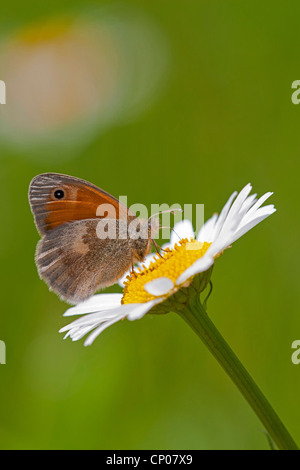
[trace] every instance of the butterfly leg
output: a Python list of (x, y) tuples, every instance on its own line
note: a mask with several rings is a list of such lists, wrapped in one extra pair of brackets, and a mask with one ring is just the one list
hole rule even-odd
[(134, 269), (134, 265), (132, 262), (131, 271), (130, 272), (131, 276), (137, 277), (137, 275)]
[(161, 255), (159, 250), (167, 251), (163, 249), (157, 244), (157, 242), (153, 239), (151, 239), (152, 242), (154, 246), (156, 251), (160, 258), (164, 259), (162, 255)]

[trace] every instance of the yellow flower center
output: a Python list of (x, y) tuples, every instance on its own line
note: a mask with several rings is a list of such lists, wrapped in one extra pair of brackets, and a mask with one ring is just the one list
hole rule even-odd
[(21, 30), (18, 36), (24, 44), (31, 45), (41, 44), (44, 40), (46, 42), (61, 38), (69, 32), (72, 25), (72, 21), (67, 18), (62, 18), (64, 19), (59, 19), (42, 22), (31, 25), (23, 30)]
[[(173, 281), (174, 285), (179, 276), (191, 265), (205, 254), (211, 243), (203, 242), (198, 242), (192, 239), (183, 239), (171, 249), (168, 249), (162, 253), (162, 258), (156, 255), (147, 269), (144, 265), (127, 276), (123, 293), (122, 304), (135, 303), (144, 303), (157, 298), (145, 290), (144, 286), (149, 282), (160, 277), (166, 277)], [(176, 286), (175, 290), (181, 287)]]

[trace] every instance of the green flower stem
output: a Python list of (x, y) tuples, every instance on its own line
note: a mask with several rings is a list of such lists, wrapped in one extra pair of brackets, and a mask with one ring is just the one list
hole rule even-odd
[(261, 391), (217, 329), (208, 316), (197, 294), (182, 311), (178, 312), (183, 319), (187, 322), (198, 335), (239, 389), (265, 427), (270, 436), (281, 450), (297, 450), (298, 448), (293, 439)]

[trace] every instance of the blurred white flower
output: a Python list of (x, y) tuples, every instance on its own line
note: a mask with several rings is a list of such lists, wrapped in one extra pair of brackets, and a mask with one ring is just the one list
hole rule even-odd
[[(147, 19), (122, 5), (103, 8), (96, 8), (91, 12), (87, 11), (36, 23), (14, 32), (0, 43), (0, 61), (4, 79), (7, 87), (7, 104), (1, 107), (0, 126), (1, 140), (11, 145), (18, 146), (24, 151), (31, 149), (37, 149), (33, 156), (57, 158), (68, 158), (78, 151), (98, 133), (117, 123), (125, 122), (137, 116), (148, 107), (157, 95), (159, 86), (165, 74), (168, 55), (164, 39), (154, 25)], [(53, 146), (58, 151), (53, 153)], [(43, 151), (38, 153), (40, 147)]]

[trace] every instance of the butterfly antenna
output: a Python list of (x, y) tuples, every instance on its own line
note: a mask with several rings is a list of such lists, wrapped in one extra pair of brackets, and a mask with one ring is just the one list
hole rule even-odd
[(180, 237), (173, 227), (167, 226), (164, 226), (160, 227), (160, 229), (164, 229), (167, 228), (174, 232), (177, 237), (180, 239), (178, 240), (182, 240), (182, 237)]
[(150, 216), (149, 219), (150, 219), (158, 215), (165, 213), (169, 213), (174, 214), (175, 211), (183, 212), (183, 209), (179, 208), (176, 208), (168, 210), (158, 212)]
[[(165, 213), (169, 213), (174, 214), (176, 210), (177, 211), (182, 213), (184, 211), (180, 208), (174, 208), (174, 209), (162, 211), (156, 213), (150, 216), (148, 220), (158, 215)], [(167, 251), (166, 250), (160, 247), (155, 240), (151, 238), (151, 240), (154, 246), (157, 253), (160, 257), (164, 259), (161, 255), (159, 251), (159, 250), (163, 251)], [(167, 228), (173, 231), (175, 231), (174, 232), (181, 241), (181, 238), (176, 232), (173, 227), (167, 226), (163, 226), (159, 228), (162, 229)]]

